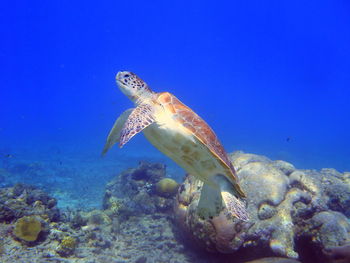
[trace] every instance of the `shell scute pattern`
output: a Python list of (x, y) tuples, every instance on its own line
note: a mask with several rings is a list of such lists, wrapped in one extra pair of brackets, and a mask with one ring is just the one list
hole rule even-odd
[(169, 109), (170, 108), (175, 110), (175, 113), (173, 117), (175, 119), (194, 134), (199, 140), (209, 148), (211, 152), (217, 156), (217, 158), (221, 160), (230, 171), (233, 180), (236, 181), (235, 170), (219, 140), (213, 131), (206, 122), (174, 96), (168, 92), (164, 92), (159, 94), (158, 100), (165, 108)]

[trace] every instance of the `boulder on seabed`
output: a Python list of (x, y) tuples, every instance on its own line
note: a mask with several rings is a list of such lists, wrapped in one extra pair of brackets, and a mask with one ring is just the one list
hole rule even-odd
[[(348, 218), (350, 207), (350, 186), (348, 173), (340, 173), (333, 169), (323, 169), (319, 172), (314, 170), (298, 170), (291, 164), (284, 161), (273, 161), (263, 156), (236, 152), (231, 155), (231, 161), (236, 169), (240, 184), (247, 196), (246, 202), (250, 218), (249, 222), (243, 222), (237, 219), (226, 217), (225, 211), (221, 211), (214, 217), (206, 220), (198, 217), (197, 208), (203, 183), (189, 174), (179, 188), (176, 199), (175, 216), (177, 224), (189, 238), (208, 251), (226, 253), (248, 251), (252, 255), (254, 250), (260, 255), (269, 256), (273, 255), (296, 259), (304, 253), (295, 242), (308, 240), (311, 249), (315, 250), (321, 257), (326, 258), (322, 250), (331, 246), (342, 245), (350, 241), (350, 226)], [(310, 231), (310, 229), (318, 229), (318, 231)]]

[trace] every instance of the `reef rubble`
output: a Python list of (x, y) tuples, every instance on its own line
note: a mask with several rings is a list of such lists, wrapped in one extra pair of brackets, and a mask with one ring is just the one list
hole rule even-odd
[[(141, 162), (138, 167), (126, 170), (114, 178), (107, 184), (101, 208), (88, 211), (69, 209), (61, 212), (56, 206), (57, 201), (41, 190), (33, 186), (22, 184), (0, 189), (0, 252), (1, 262), (36, 262), (40, 263), (53, 262), (82, 262), (91, 263), (100, 262), (127, 263), (168, 262), (172, 263), (207, 262), (204, 255), (186, 249), (184, 245), (178, 241), (171, 217), (177, 186), (174, 182), (166, 177), (165, 165), (157, 163), (153, 164)], [(161, 185), (156, 185), (161, 181)]]

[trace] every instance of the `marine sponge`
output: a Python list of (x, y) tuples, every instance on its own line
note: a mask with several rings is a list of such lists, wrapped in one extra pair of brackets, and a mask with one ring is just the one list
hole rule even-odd
[(166, 197), (170, 197), (176, 194), (179, 185), (175, 180), (168, 178), (162, 178), (156, 185), (156, 193), (161, 196)]
[(66, 236), (61, 242), (61, 246), (68, 249), (75, 249), (75, 248), (77, 244), (76, 239), (70, 236)]
[(88, 223), (94, 225), (102, 225), (107, 224), (107, 225), (111, 223), (111, 219), (110, 218), (107, 214), (102, 211), (98, 210), (93, 210), (87, 214), (88, 218)]
[(31, 241), (36, 241), (40, 232), (42, 231), (42, 226), (40, 221), (37, 217), (33, 216), (24, 216), (17, 221), (15, 225), (14, 231), (14, 235), (18, 238), (22, 240), (30, 242)]
[(113, 214), (119, 214), (120, 209), (123, 208), (123, 204), (121, 200), (113, 196), (109, 199), (110, 208), (109, 206), (109, 208)]
[(77, 242), (75, 238), (71, 236), (67, 236), (63, 238), (60, 244), (57, 248), (56, 252), (61, 256), (63, 257), (67, 257), (72, 256), (77, 245)]

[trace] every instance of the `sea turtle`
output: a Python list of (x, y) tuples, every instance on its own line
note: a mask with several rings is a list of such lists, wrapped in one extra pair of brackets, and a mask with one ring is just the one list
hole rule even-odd
[(218, 138), (206, 122), (169, 92), (154, 93), (146, 83), (135, 74), (124, 70), (116, 75), (116, 81), (121, 91), (135, 103), (136, 108), (128, 109), (117, 119), (109, 134), (102, 153), (104, 155), (118, 141), (120, 147), (126, 144), (133, 136), (142, 131), (150, 142), (163, 153), (172, 159), (189, 173), (204, 182), (198, 207), (198, 212), (201, 217), (208, 218), (214, 216), (221, 210), (223, 203), (230, 215), (245, 221), (249, 219), (244, 203), (239, 199), (246, 196), (239, 185), (235, 170)]

